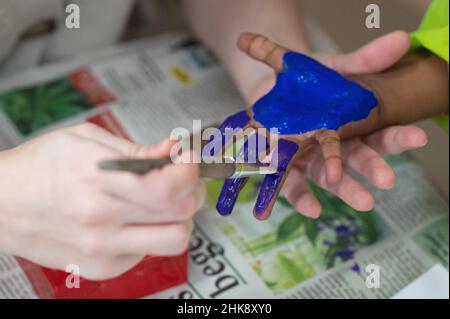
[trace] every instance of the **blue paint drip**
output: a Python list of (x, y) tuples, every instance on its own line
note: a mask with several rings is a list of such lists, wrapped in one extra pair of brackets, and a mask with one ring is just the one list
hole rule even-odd
[(301, 134), (325, 128), (335, 130), (349, 122), (361, 120), (368, 117), (369, 113), (378, 103), (373, 93), (356, 83), (345, 78), (334, 70), (326, 67), (308, 56), (299, 53), (289, 52), (283, 56), (284, 66), (284, 71), (278, 74), (276, 85), (269, 93), (256, 102), (253, 108), (255, 119), (268, 129), (275, 128), (282, 134)]

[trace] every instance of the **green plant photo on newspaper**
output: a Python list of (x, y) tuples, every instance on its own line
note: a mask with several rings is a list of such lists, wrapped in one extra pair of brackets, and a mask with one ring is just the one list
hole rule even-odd
[[(310, 189), (320, 202), (322, 206), (321, 218), (311, 219), (299, 214), (282, 196), (278, 199), (272, 216), (268, 221), (260, 223), (271, 223), (270, 230), (251, 236), (248, 228), (245, 224), (246, 215), (251, 215), (251, 204), (257, 194), (260, 178), (256, 177), (251, 179), (243, 190), (238, 199), (236, 212), (229, 218), (221, 218), (217, 220), (219, 227), (233, 242), (248, 259), (253, 269), (269, 288), (275, 292), (281, 292), (313, 277), (320, 271), (325, 271), (340, 263), (348, 262), (351, 270), (360, 273), (359, 264), (354, 260), (355, 252), (378, 241), (384, 234), (382, 222), (374, 212), (357, 212), (338, 198), (317, 186), (313, 182), (308, 182)], [(222, 183), (211, 180), (208, 184), (208, 203), (213, 207)], [(254, 229), (264, 226), (257, 224)]]
[(11, 122), (22, 135), (26, 136), (55, 123), (80, 114), (93, 107), (92, 103), (84, 96), (76, 90), (68, 78), (64, 77), (53, 81), (28, 88), (13, 90), (0, 95), (0, 108), (7, 116)]

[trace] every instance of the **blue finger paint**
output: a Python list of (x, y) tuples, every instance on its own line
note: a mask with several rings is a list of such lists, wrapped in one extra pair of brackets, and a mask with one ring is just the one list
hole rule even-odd
[(219, 128), (220, 136), (212, 136), (202, 152), (202, 156), (205, 156), (205, 150), (211, 156), (217, 156), (219, 152), (215, 152), (221, 150), (224, 145), (229, 142), (229, 139), (234, 135), (230, 134), (226, 134), (226, 130), (242, 129), (251, 121), (246, 111), (242, 111), (228, 117), (221, 125)]
[(296, 143), (286, 140), (280, 139), (278, 142), (278, 146), (276, 150), (278, 158), (277, 161), (278, 161), (277, 166), (278, 173), (273, 175), (269, 175), (265, 177), (261, 185), (254, 209), (254, 213), (256, 217), (261, 217), (266, 211), (272, 200), (275, 196), (286, 172), (289, 164), (294, 155), (298, 152), (299, 147)]
[[(240, 191), (245, 184), (248, 178), (241, 178), (237, 179), (227, 179), (224, 183), (216, 205), (216, 210), (223, 216), (227, 216), (231, 214), (234, 207)], [(268, 146), (268, 142), (266, 138), (261, 135), (255, 134), (251, 135), (241, 148), (236, 156), (236, 160), (242, 161), (242, 160), (246, 161), (250, 158), (257, 158), (257, 154), (261, 152), (266, 150)], [(250, 146), (256, 146), (256, 149)], [(260, 149), (260, 147), (264, 147), (264, 149)]]
[(248, 178), (240, 178), (238, 179), (226, 179), (222, 188), (216, 205), (216, 209), (219, 214), (223, 216), (228, 216), (231, 214), (234, 207), (240, 191), (245, 184)]
[(373, 93), (356, 83), (345, 78), (334, 70), (326, 67), (308, 56), (299, 53), (289, 52), (283, 56), (284, 70), (278, 74), (276, 84), (272, 90), (258, 101), (253, 108), (255, 119), (268, 129), (273, 128), (278, 129), (279, 134), (301, 134), (321, 129), (336, 129), (345, 124), (367, 118), (370, 112), (378, 103)]

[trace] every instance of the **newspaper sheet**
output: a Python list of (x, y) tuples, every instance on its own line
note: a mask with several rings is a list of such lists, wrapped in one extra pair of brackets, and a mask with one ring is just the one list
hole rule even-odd
[[(310, 187), (323, 206), (321, 219), (311, 220), (301, 216), (282, 197), (278, 200), (271, 218), (264, 222), (256, 221), (252, 215), (252, 209), (260, 179), (256, 178), (250, 180), (240, 196), (233, 215), (227, 218), (220, 217), (214, 210), (214, 203), (221, 186), (221, 181), (207, 181), (208, 202), (195, 218), (195, 228), (189, 248), (189, 282), (149, 297), (158, 298), (390, 298), (436, 264), (441, 264), (448, 270), (449, 227), (447, 202), (429, 182), (419, 166), (407, 154), (388, 159), (397, 172), (398, 180), (395, 189), (388, 191), (374, 190), (377, 205), (373, 212), (358, 213), (338, 199), (311, 183)], [(140, 143), (153, 143), (168, 136), (175, 127), (192, 128), (192, 119), (201, 119), (204, 126), (219, 122), (228, 115), (243, 109), (245, 105), (223, 69), (211, 53), (184, 34), (169, 34), (153, 39), (115, 47), (90, 56), (25, 72), (0, 81), (0, 150), (9, 148), (53, 129), (86, 121), (97, 124), (114, 133)], [(13, 257), (0, 254), (0, 298), (36, 298), (30, 284)]]

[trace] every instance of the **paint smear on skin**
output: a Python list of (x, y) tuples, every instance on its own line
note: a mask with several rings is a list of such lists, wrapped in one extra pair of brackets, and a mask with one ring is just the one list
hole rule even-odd
[(277, 83), (269, 93), (256, 102), (253, 108), (255, 119), (268, 129), (275, 128), (282, 134), (301, 134), (325, 128), (335, 130), (349, 122), (361, 120), (368, 117), (369, 113), (378, 103), (373, 93), (356, 83), (345, 78), (335, 71), (326, 67), (308, 56), (299, 53), (289, 52), (283, 56), (284, 70), (277, 77)]
[(255, 205), (254, 212), (256, 216), (261, 216), (266, 210), (272, 200), (276, 194), (281, 182), (283, 178), (286, 173), (289, 163), (293, 157), (298, 151), (299, 147), (296, 143), (286, 140), (281, 139), (278, 143), (277, 154), (278, 152), (278, 164), (277, 162), (278, 173), (273, 175), (269, 175), (265, 177), (261, 185), (259, 193)]
[[(240, 178), (238, 179), (226, 179), (223, 186), (217, 202), (216, 207), (217, 211), (223, 216), (227, 216), (231, 214), (234, 207), (240, 191), (245, 184), (248, 178)], [(267, 139), (261, 135), (255, 134), (251, 135), (241, 148), (235, 159), (239, 161), (245, 160), (244, 161), (248, 162), (248, 159), (257, 159), (257, 155), (258, 155), (262, 146), (265, 145), (264, 151), (267, 149), (268, 145)]]

